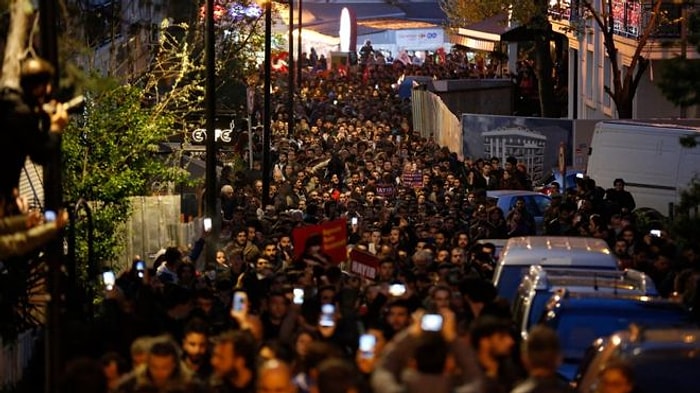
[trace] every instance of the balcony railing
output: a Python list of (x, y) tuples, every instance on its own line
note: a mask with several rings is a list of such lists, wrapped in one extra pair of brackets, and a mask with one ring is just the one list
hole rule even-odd
[[(643, 2), (632, 0), (612, 0), (612, 10), (614, 19), (613, 32), (624, 37), (637, 39), (649, 22), (653, 5), (653, 0)], [(680, 18), (684, 5), (666, 1), (661, 7), (662, 18), (657, 19), (657, 30), (651, 34), (653, 38), (679, 38), (681, 33), (681, 25)], [(579, 0), (551, 0), (549, 14), (551, 19), (557, 21), (581, 22), (581, 18), (585, 14)]]

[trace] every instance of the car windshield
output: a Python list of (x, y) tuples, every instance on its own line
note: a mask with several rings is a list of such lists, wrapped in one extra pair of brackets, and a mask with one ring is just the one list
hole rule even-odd
[(686, 320), (686, 315), (681, 308), (657, 308), (646, 310), (634, 306), (628, 309), (602, 310), (587, 310), (583, 311), (571, 310), (560, 312), (557, 318), (548, 322), (556, 330), (560, 338), (565, 362), (578, 364), (587, 349), (596, 338), (610, 335), (614, 332), (628, 328), (630, 324), (635, 323), (649, 328), (680, 325)]

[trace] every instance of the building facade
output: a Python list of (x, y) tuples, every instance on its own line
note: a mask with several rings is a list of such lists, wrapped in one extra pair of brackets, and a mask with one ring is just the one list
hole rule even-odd
[(544, 159), (547, 140), (546, 136), (525, 127), (508, 127), (483, 132), (482, 136), (484, 143), (484, 157), (497, 157), (504, 163), (509, 156), (517, 157), (520, 162), (525, 164), (529, 175), (533, 179), (538, 179), (542, 178), (544, 171)]
[[(554, 30), (567, 36), (568, 40), (569, 88), (569, 117), (581, 119), (608, 119), (617, 117), (614, 103), (605, 90), (605, 86), (612, 86), (612, 72), (609, 58), (605, 49), (603, 33), (598, 25), (590, 18), (582, 19), (567, 0), (560, 0), (551, 8), (550, 17)], [(682, 117), (682, 111), (663, 96), (655, 81), (664, 64), (662, 60), (674, 58), (682, 53), (681, 31), (682, 25), (676, 20), (681, 17), (683, 5), (669, 2), (661, 6), (668, 21), (663, 22), (654, 33), (642, 51), (642, 55), (651, 62), (639, 84), (634, 101), (633, 110), (633, 118), (641, 119)], [(634, 0), (612, 0), (615, 42), (618, 50), (618, 61), (622, 68), (623, 77), (631, 62), (653, 5), (653, 0), (640, 1)], [(686, 109), (686, 117), (697, 118), (700, 114), (697, 107), (691, 107)], [(687, 45), (687, 58), (692, 59), (700, 58), (692, 45)], [(596, 9), (600, 10), (602, 6), (601, 0), (593, 0)]]

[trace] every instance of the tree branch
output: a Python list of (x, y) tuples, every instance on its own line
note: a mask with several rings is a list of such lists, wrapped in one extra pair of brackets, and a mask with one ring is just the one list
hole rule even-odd
[(649, 60), (641, 56), (640, 57), (639, 62), (634, 75), (631, 86), (631, 91), (635, 92), (649, 64)]
[(27, 44), (27, 37), (30, 18), (33, 12), (33, 6), (29, 0), (12, 0), (10, 7), (10, 16), (11, 14), (10, 26), (5, 49), (2, 68), (2, 75), (0, 79), (0, 86), (15, 88), (19, 88), (20, 72), (20, 64), (22, 53), (24, 55)]

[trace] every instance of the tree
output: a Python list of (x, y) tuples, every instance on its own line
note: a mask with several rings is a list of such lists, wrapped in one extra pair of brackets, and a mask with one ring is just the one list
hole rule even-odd
[[(95, 78), (88, 81), (92, 83), (88, 104), (80, 120), (72, 123), (64, 134), (63, 153), (63, 169), (66, 200), (75, 201), (81, 198), (92, 202), (95, 233), (97, 240), (95, 250), (101, 260), (114, 261), (119, 254), (122, 238), (119, 226), (124, 223), (130, 212), (130, 197), (153, 194), (152, 185), (157, 182), (183, 182), (188, 175), (179, 167), (179, 155), (159, 155), (159, 144), (172, 134), (175, 126), (175, 116), (166, 111), (167, 99), (151, 106), (144, 98), (144, 89), (134, 85), (117, 83), (109, 79)], [(84, 260), (86, 253), (79, 253), (79, 258)]]
[(549, 0), (534, 0), (535, 10), (530, 20), (530, 25), (533, 30), (541, 32), (534, 37), (535, 53), (535, 71), (538, 81), (538, 89), (540, 100), (540, 112), (542, 117), (560, 117), (561, 113), (557, 104), (556, 98), (554, 81), (552, 76), (554, 68), (550, 44), (552, 36), (552, 26), (548, 18)]
[[(664, 67), (661, 68), (660, 76), (656, 82), (665, 97), (678, 106), (690, 106), (700, 104), (700, 63), (696, 60), (689, 60), (682, 53), (672, 59), (665, 61)], [(687, 43), (680, 42), (682, 46), (688, 43), (693, 45), (696, 51), (700, 51), (700, 17), (696, 14), (691, 14), (688, 20), (688, 29)]]
[(464, 27), (496, 15), (504, 11), (502, 2), (490, 0), (479, 0), (475, 1), (465, 0), (440, 0), (440, 5), (448, 17), (448, 23), (451, 28), (457, 28)]
[[(259, 71), (260, 53), (264, 45), (264, 25), (263, 10), (252, 0), (216, 0), (215, 5), (215, 14), (217, 94), (217, 109), (236, 113), (245, 103), (245, 88), (252, 76)], [(205, 7), (200, 3), (200, 7), (180, 9), (176, 13), (175, 23), (168, 27), (170, 45), (178, 46), (187, 52), (190, 63), (204, 65), (204, 24)], [(198, 67), (189, 77), (203, 82), (205, 76), (203, 67)]]
[(637, 38), (636, 46), (629, 65), (623, 73), (621, 61), (617, 47), (615, 28), (615, 20), (613, 10), (613, 0), (601, 0), (601, 9), (595, 8), (598, 3), (588, 0), (582, 0), (582, 6), (585, 11), (584, 18), (591, 18), (603, 35), (605, 51), (610, 62), (612, 81), (612, 86), (604, 86), (605, 93), (609, 95), (614, 102), (619, 118), (633, 118), (633, 103), (639, 83), (649, 65), (649, 60), (643, 56), (643, 52), (653, 34), (657, 29), (660, 21), (662, 0), (652, 0), (652, 7), (641, 33)]
[(680, 202), (675, 210), (675, 218), (672, 227), (674, 238), (679, 245), (696, 244), (700, 234), (700, 218), (697, 214), (700, 203), (700, 181), (694, 180), (689, 184), (688, 188), (681, 192)]

